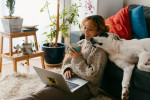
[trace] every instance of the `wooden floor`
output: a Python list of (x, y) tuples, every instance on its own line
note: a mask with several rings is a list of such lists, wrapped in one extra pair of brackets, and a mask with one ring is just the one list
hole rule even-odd
[[(34, 71), (33, 66), (39, 67), (42, 68), (41, 62), (40, 58), (35, 58), (37, 59), (30, 59), (29, 62), (29, 67), (26, 63), (25, 65), (26, 61), (25, 60), (23, 61), (18, 62), (17, 65), (17, 72), (21, 72), (22, 73), (26, 72), (33, 73)], [(0, 74), (0, 78), (6, 75), (7, 74), (13, 73), (13, 63), (9, 63), (7, 64), (3, 64), (2, 67), (2, 72)], [(54, 67), (44, 64), (46, 65), (46, 69), (50, 69), (59, 68), (59, 70), (62, 66), (61, 65), (57, 66), (52, 66)]]

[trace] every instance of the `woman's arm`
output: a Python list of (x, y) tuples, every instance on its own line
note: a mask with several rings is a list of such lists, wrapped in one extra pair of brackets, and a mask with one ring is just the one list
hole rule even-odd
[[(71, 70), (72, 72), (71, 66), (72, 66), (71, 62), (72, 58), (70, 54), (69, 55), (63, 63), (62, 70), (63, 75), (66, 70)], [(82, 44), (83, 42), (83, 40), (81, 40), (77, 43)]]
[(98, 79), (102, 74), (103, 76), (103, 72), (107, 62), (107, 58), (106, 53), (102, 50), (97, 48), (93, 48), (91, 51), (90, 55), (88, 56), (87, 60), (84, 60), (82, 56), (78, 57), (80, 58), (74, 59), (71, 61), (72, 65), (71, 67), (74, 73), (78, 75), (80, 77), (87, 80), (92, 83), (94, 84), (98, 84), (96, 83), (100, 80)]
[(63, 63), (62, 68), (62, 73), (65, 74), (63, 73), (67, 70), (71, 70), (71, 59), (72, 59), (70, 55), (69, 55)]

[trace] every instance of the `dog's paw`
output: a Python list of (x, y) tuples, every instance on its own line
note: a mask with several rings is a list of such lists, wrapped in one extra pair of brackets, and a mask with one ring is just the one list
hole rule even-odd
[(129, 90), (128, 92), (129, 84), (128, 87), (124, 88), (123, 87), (122, 94), (122, 100), (128, 100), (129, 96)]
[(129, 96), (128, 94), (130, 93), (127, 91), (126, 92), (122, 94), (122, 100), (128, 100)]

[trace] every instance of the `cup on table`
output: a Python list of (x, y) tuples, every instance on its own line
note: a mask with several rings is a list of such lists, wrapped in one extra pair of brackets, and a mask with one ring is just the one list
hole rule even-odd
[(80, 48), (79, 44), (75, 43), (71, 43), (73, 44), (70, 44), (68, 51), (69, 53), (69, 50), (72, 50), (73, 52), (72, 47), (76, 52), (80, 52)]

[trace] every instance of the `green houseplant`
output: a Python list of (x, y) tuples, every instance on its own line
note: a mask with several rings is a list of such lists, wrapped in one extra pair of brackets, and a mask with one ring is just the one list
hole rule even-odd
[(22, 45), (18, 44), (15, 46), (14, 47), (15, 50), (18, 55), (20, 54), (25, 55), (29, 55), (33, 53), (37, 53), (36, 52), (35, 48), (36, 49), (35, 45), (36, 47), (36, 42), (29, 41), (31, 42), (25, 42), (23, 39), (24, 43), (23, 41)]
[(1, 18), (5, 33), (6, 32), (12, 33), (21, 32), (22, 27), (23, 19), (17, 16), (12, 16), (12, 15), (15, 11), (15, 0), (6, 0), (6, 5), (9, 11), (9, 16), (5, 16), (2, 18)]
[(14, 49), (16, 49), (16, 53), (19, 55), (20, 54), (19, 50), (21, 50), (23, 56), (24, 55), (29, 55), (33, 53), (33, 44), (31, 43), (23, 43), (21, 47), (18, 43), (15, 47), (14, 45)]
[[(69, 37), (68, 33), (69, 25), (74, 24), (74, 25), (78, 24), (77, 16), (78, 17), (79, 17), (78, 10), (79, 7), (81, 7), (76, 5), (78, 4), (72, 4), (70, 8), (69, 7), (69, 11), (66, 7), (60, 15), (59, 12), (59, 0), (58, 0), (57, 11), (57, 16), (50, 16), (50, 13), (48, 7), (49, 4), (47, 0), (46, 1), (46, 2), (44, 6), (41, 10), (42, 13), (45, 10), (47, 10), (48, 16), (49, 14), (50, 24), (48, 25), (48, 29), (49, 27), (51, 31), (50, 33), (46, 32), (42, 33), (47, 36), (46, 37), (45, 42), (47, 42), (43, 44), (42, 49), (44, 52), (44, 56), (46, 63), (51, 64), (57, 64), (61, 63), (65, 55), (66, 49), (66, 45), (63, 43), (58, 43), (58, 35), (60, 32), (62, 36), (65, 37)], [(63, 24), (62, 22), (59, 26), (59, 19), (63, 19)], [(53, 44), (53, 39), (55, 39), (55, 41)]]
[[(69, 9), (65, 7), (64, 8), (62, 12), (61, 13), (60, 15), (59, 13), (59, 19), (63, 19), (63, 24), (62, 22), (59, 26), (59, 33), (61, 33), (61, 36), (65, 37), (69, 37), (68, 33), (69, 25), (73, 24), (76, 25), (78, 24), (79, 26), (78, 22), (77, 17), (79, 17), (78, 10), (79, 7), (81, 7), (76, 4), (72, 4), (70, 8)], [(46, 2), (43, 8), (41, 8), (40, 12), (44, 12), (42, 11), (47, 10), (48, 15), (50, 20), (49, 19), (50, 23), (47, 27), (48, 28), (52, 31), (50, 32), (44, 32), (43, 35), (45, 35), (47, 37), (44, 42), (52, 42), (55, 38), (55, 44), (51, 44), (50, 46), (52, 47), (53, 46), (57, 46), (57, 41), (56, 36), (58, 35), (56, 27), (57, 21), (56, 23), (57, 19), (57, 16), (50, 16), (49, 10), (48, 7), (49, 4), (47, 0), (46, 1)]]

